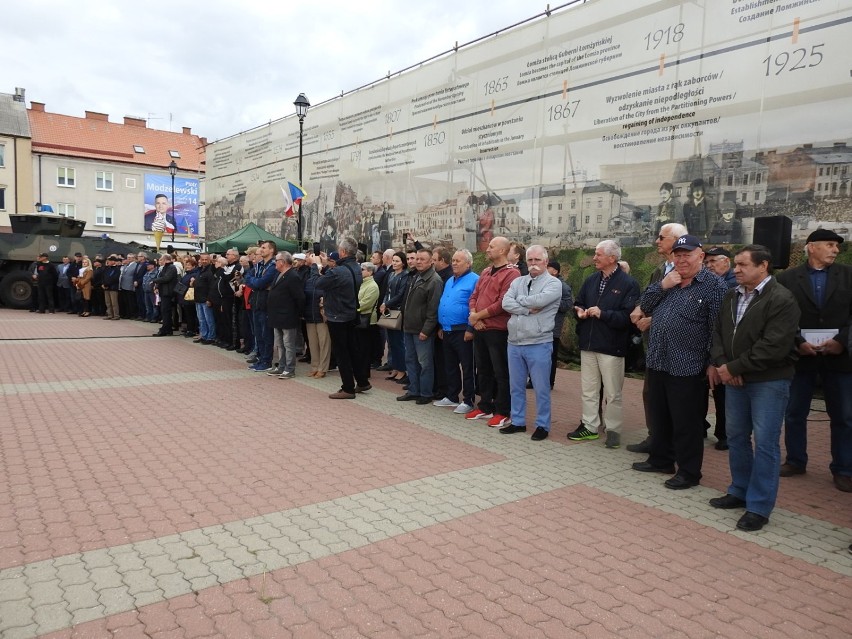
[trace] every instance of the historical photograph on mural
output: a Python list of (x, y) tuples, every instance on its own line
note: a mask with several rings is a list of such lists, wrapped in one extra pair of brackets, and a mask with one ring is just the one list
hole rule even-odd
[[(848, 238), (852, 217), (847, 169), (852, 162), (852, 124), (837, 115), (847, 111), (852, 92), (846, 43), (852, 8), (835, 0), (774, 4), (772, 11), (737, 2), (702, 3), (635, 1), (630, 20), (611, 20), (604, 3), (593, 1), (504, 33), (311, 109), (304, 127), (302, 236), (328, 250), (344, 235), (353, 235), (370, 250), (399, 245), (409, 232), (421, 240), (481, 250), (495, 234), (556, 247), (594, 246), (601, 237), (616, 237), (623, 246), (650, 244), (664, 222), (684, 222), (693, 234), (713, 243), (736, 244), (751, 241), (756, 217), (786, 215), (793, 220), (793, 238), (801, 238), (822, 225)], [(251, 221), (282, 238), (296, 239), (296, 222), (285, 214), (281, 187), (299, 171), (299, 121), (289, 117), (217, 142), (208, 151), (206, 237), (216, 239)]]

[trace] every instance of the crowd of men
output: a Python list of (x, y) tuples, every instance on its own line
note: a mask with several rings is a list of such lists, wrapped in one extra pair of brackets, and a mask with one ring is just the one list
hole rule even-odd
[[(662, 225), (655, 243), (663, 260), (643, 290), (630, 273), (616, 241), (602, 240), (594, 250), (594, 271), (575, 296), (544, 246), (525, 247), (504, 237), (493, 237), (485, 250), (489, 265), (476, 275), (470, 251), (425, 247), (414, 241), (402, 251), (374, 252), (367, 261), (353, 238), (344, 238), (333, 253), (288, 253), (268, 240), (242, 256), (233, 248), (223, 256), (205, 254), (178, 259), (168, 252), (152, 260), (147, 255), (67, 257), (57, 269), (43, 254), (31, 269), (38, 291), (32, 312), (65, 312), (161, 323), (155, 336), (171, 336), (177, 329), (196, 342), (246, 354), (248, 369), (283, 379), (295, 378), (297, 360), (311, 363), (309, 376), (320, 378), (336, 368), (342, 386), (328, 398), (349, 401), (371, 390), (371, 372), (384, 371), (403, 387), (397, 401), (452, 409), (462, 420), (481, 421), (507, 435), (531, 431), (532, 441), (546, 440), (551, 430), (551, 392), (555, 383), (556, 355), (567, 314), (575, 318), (581, 366), (582, 420), (567, 439), (588, 442), (605, 435), (605, 448), (620, 448), (625, 357), (641, 334), (646, 345), (643, 399), (648, 436), (627, 450), (648, 455), (632, 466), (636, 471), (669, 475), (663, 485), (672, 490), (689, 489), (701, 482), (709, 397), (716, 403), (715, 448), (729, 451), (731, 482), (726, 494), (709, 502), (718, 509), (745, 509), (736, 526), (745, 531), (759, 531), (769, 520), (782, 478), (807, 472), (807, 417), (818, 380), (821, 384), (830, 420), (831, 472), (837, 489), (852, 493), (852, 347), (852, 267), (834, 263), (843, 237), (818, 229), (806, 239), (807, 262), (773, 277), (773, 257), (765, 246), (747, 245), (733, 256), (720, 247), (708, 249), (680, 223)], [(780, 435), (783, 425), (787, 459), (781, 464)], [(528, 411), (528, 388), (533, 390), (535, 409)]]

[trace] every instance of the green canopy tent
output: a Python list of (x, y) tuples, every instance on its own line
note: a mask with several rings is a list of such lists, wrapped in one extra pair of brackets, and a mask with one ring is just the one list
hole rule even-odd
[(257, 246), (259, 242), (263, 241), (270, 240), (276, 243), (278, 250), (287, 251), (293, 253), (297, 251), (297, 243), (285, 240), (269, 233), (253, 223), (248, 223), (247, 225), (226, 237), (206, 243), (208, 252), (223, 253), (228, 249), (234, 247), (238, 248), (240, 252), (245, 252), (248, 247), (253, 246)]

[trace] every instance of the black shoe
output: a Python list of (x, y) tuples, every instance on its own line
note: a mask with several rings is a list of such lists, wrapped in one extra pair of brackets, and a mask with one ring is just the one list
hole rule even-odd
[(298, 362), (305, 363), (309, 363), (312, 361), (311, 360), (310, 356), (306, 355), (298, 359)]
[(677, 490), (687, 489), (698, 485), (699, 481), (692, 480), (680, 474), (677, 474), (664, 482), (664, 484), (668, 489)]
[(388, 364), (384, 364), (379, 366), (374, 370), (385, 372), (393, 370), (393, 368)]
[(647, 438), (642, 441), (636, 444), (631, 444), (626, 446), (626, 449), (630, 452), (645, 454), (650, 453), (650, 442), (648, 438)]
[(355, 388), (355, 393), (362, 393), (371, 390), (372, 388), (371, 384), (367, 383), (367, 384), (362, 386), (358, 384)]
[(402, 389), (407, 391), (410, 387), (410, 384), (406, 383), (401, 387), (404, 388)]
[(397, 384), (404, 385), (409, 383), (409, 379), (407, 375), (406, 375), (401, 378), (395, 380)]
[(737, 529), (749, 532), (759, 531), (769, 520), (768, 518), (752, 512), (747, 511), (738, 521), (736, 525)]
[(540, 441), (546, 439), (550, 432), (541, 427), (537, 427), (533, 433), (531, 437), (531, 441)]
[(712, 507), (720, 509), (732, 509), (744, 507), (747, 503), (743, 500), (730, 494), (723, 495), (725, 496), (710, 499), (709, 503)]
[(715, 450), (724, 451), (729, 450), (729, 446), (727, 440), (728, 439), (719, 439), (714, 445)]
[(519, 426), (512, 424), (507, 425), (499, 429), (500, 434), (512, 434), (522, 432), (526, 432), (526, 426)]
[(644, 462), (636, 462), (632, 464), (632, 469), (642, 472), (650, 472), (668, 474), (673, 474), (675, 471), (674, 466), (658, 467), (653, 465), (646, 461)]
[(421, 405), (431, 404), (433, 398), (421, 396), (416, 398), (416, 404)]
[(158, 332), (151, 335), (155, 337), (160, 337), (171, 336), (174, 334), (172, 333), (164, 333)]
[(396, 401), (414, 401), (418, 399), (419, 399), (419, 397), (408, 393), (404, 393), (406, 394), (401, 395), (396, 398)]

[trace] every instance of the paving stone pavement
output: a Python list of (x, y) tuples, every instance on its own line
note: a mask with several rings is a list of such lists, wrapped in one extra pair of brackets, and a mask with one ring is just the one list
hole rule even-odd
[[(522, 434), (507, 436), (441, 408), (395, 402), (400, 387), (373, 376), (374, 389), (350, 403), (327, 400), (338, 378), (280, 380), (248, 371), (238, 355), (178, 338), (153, 339), (146, 324), (0, 311), (0, 448), (0, 637), (556, 637), (849, 636), (852, 592), (852, 496), (834, 490), (827, 472), (827, 437), (818, 414), (811, 427), (812, 464), (806, 476), (782, 480), (779, 503), (768, 526), (756, 535), (735, 531), (736, 512), (712, 510), (706, 500), (723, 492), (728, 480), (726, 455), (707, 446), (703, 486), (675, 493), (662, 487), (662, 477), (628, 469), (640, 457), (596, 442), (570, 443), (564, 437), (580, 420), (578, 374), (558, 371), (552, 438), (538, 444)], [(627, 380), (624, 443), (642, 438), (641, 381)]]

